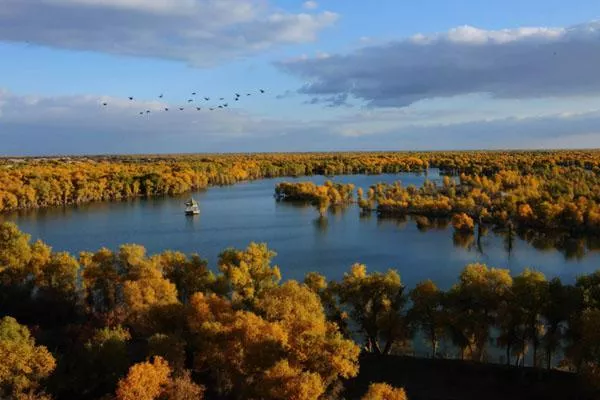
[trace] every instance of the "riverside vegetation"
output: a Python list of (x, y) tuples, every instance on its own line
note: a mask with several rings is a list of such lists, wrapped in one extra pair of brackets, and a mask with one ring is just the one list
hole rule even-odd
[[(74, 255), (54, 251), (41, 241), (33, 242), (12, 223), (0, 224), (0, 359), (0, 397), (23, 399), (73, 398), (86, 399), (192, 399), (203, 398), (296, 399), (332, 399), (345, 397), (344, 384), (359, 374), (361, 353), (389, 357), (395, 354), (412, 354), (411, 342), (425, 339), (431, 358), (459, 358), (481, 363), (493, 361), (492, 348), (504, 349), (504, 362), (517, 368), (530, 367), (540, 370), (559, 367), (586, 377), (592, 391), (600, 373), (600, 272), (582, 276), (572, 286), (529, 269), (514, 277), (506, 270), (475, 264), (466, 266), (451, 289), (443, 292), (430, 279), (407, 289), (396, 270), (370, 273), (365, 265), (354, 264), (340, 281), (329, 281), (317, 272), (307, 274), (303, 282), (289, 281), (282, 283), (279, 268), (270, 263), (275, 253), (264, 244), (251, 243), (245, 250), (227, 249), (220, 254), (216, 274), (198, 254), (187, 255), (171, 251), (149, 256), (141, 245), (125, 244), (116, 252), (106, 249)], [(349, 398), (382, 399), (406, 399), (405, 391), (382, 381)]]

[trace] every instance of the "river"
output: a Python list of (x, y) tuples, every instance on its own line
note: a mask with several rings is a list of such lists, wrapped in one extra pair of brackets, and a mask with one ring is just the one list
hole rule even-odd
[[(556, 249), (540, 250), (523, 240), (517, 238), (510, 253), (506, 250), (503, 237), (490, 231), (481, 241), (480, 249), (473, 245), (466, 248), (455, 245), (451, 227), (420, 232), (412, 220), (380, 219), (375, 214), (362, 218), (356, 204), (342, 210), (330, 211), (326, 219), (319, 219), (316, 208), (275, 201), (272, 195), (277, 182), (310, 180), (320, 184), (326, 179), (353, 184), (366, 190), (373, 183), (401, 180), (404, 185), (414, 184), (420, 186), (426, 178), (423, 174), (404, 173), (391, 175), (366, 175), (265, 179), (223, 187), (214, 187), (192, 194), (200, 202), (201, 216), (187, 217), (183, 214), (184, 204), (189, 195), (116, 202), (95, 203), (72, 207), (42, 209), (2, 215), (2, 219), (16, 222), (22, 230), (48, 243), (57, 251), (77, 252), (107, 247), (116, 250), (122, 243), (137, 243), (145, 246), (151, 254), (169, 249), (190, 253), (195, 252), (208, 259), (214, 269), (219, 252), (228, 247), (245, 248), (251, 241), (266, 242), (277, 254), (274, 263), (280, 266), (284, 279), (301, 279), (308, 271), (317, 271), (332, 279), (340, 279), (354, 262), (365, 263), (370, 270), (398, 269), (405, 285), (412, 287), (419, 281), (430, 278), (443, 288), (448, 288), (455, 282), (462, 267), (474, 261), (497, 267), (508, 268), (516, 275), (526, 267), (534, 268), (546, 274), (548, 278), (557, 276), (572, 283), (577, 275), (591, 272), (600, 267), (600, 251), (581, 250), (577, 257), (567, 257), (565, 252)], [(433, 169), (428, 175), (429, 179), (440, 180), (439, 172)]]

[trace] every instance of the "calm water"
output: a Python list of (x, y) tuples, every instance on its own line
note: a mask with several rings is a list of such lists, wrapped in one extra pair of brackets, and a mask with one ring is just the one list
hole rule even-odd
[[(152, 253), (168, 249), (199, 253), (215, 267), (218, 253), (228, 246), (243, 248), (251, 241), (265, 242), (278, 253), (275, 261), (281, 268), (284, 278), (301, 279), (308, 271), (318, 271), (330, 278), (339, 279), (355, 261), (364, 263), (372, 270), (398, 269), (405, 284), (411, 287), (420, 280), (431, 278), (445, 289), (454, 283), (460, 270), (467, 264), (476, 261), (510, 269), (516, 274), (528, 266), (538, 269), (550, 277), (558, 276), (570, 282), (578, 275), (600, 269), (600, 252), (586, 251), (585, 255), (575, 259), (568, 259), (558, 250), (539, 251), (523, 240), (517, 239), (510, 257), (505, 249), (502, 237), (491, 232), (482, 239), (482, 253), (474, 246), (468, 249), (455, 246), (450, 228), (420, 232), (411, 220), (378, 219), (376, 215), (361, 218), (355, 205), (343, 211), (330, 212), (326, 220), (320, 220), (314, 207), (276, 202), (272, 196), (276, 183), (292, 178), (254, 181), (227, 187), (211, 188), (193, 195), (201, 204), (201, 215), (189, 218), (183, 215), (184, 202), (188, 196), (85, 205), (77, 207), (40, 210), (0, 216), (15, 222), (35, 239), (40, 238), (59, 251), (65, 250), (76, 253), (82, 250), (95, 250), (103, 246), (114, 249), (124, 243), (140, 243)], [(422, 183), (426, 176), (414, 174), (371, 176), (338, 176), (333, 179), (337, 182), (353, 183), (365, 189), (373, 183), (401, 180), (404, 185)], [(298, 178), (322, 184), (326, 177)], [(439, 179), (438, 171), (431, 171), (428, 179)]]

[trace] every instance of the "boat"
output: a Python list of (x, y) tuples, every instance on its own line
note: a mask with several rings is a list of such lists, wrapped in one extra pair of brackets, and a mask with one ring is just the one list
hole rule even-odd
[(193, 198), (192, 198), (185, 203), (186, 208), (185, 209), (185, 214), (188, 215), (196, 215), (200, 214), (199, 205)]

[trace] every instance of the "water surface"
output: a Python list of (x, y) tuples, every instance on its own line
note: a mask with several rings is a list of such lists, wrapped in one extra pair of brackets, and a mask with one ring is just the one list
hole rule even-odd
[[(318, 271), (333, 279), (340, 279), (354, 262), (366, 263), (370, 270), (397, 269), (406, 285), (411, 287), (420, 280), (431, 278), (445, 289), (453, 284), (462, 268), (470, 262), (483, 262), (493, 266), (508, 268), (516, 275), (526, 267), (538, 269), (550, 277), (558, 276), (571, 283), (577, 275), (591, 272), (600, 267), (600, 252), (586, 251), (575, 258), (567, 259), (564, 253), (555, 249), (540, 251), (522, 239), (516, 239), (510, 255), (506, 250), (503, 237), (490, 231), (481, 241), (481, 253), (474, 244), (468, 248), (456, 247), (451, 228), (420, 232), (412, 220), (380, 219), (375, 215), (362, 218), (355, 204), (344, 210), (331, 211), (323, 221), (313, 207), (277, 202), (272, 197), (277, 182), (310, 180), (321, 185), (327, 177), (316, 177), (266, 179), (224, 187), (216, 187), (193, 194), (201, 206), (201, 215), (193, 217), (183, 216), (184, 202), (190, 195), (168, 198), (138, 199), (130, 201), (88, 204), (83, 206), (35, 210), (5, 215), (0, 218), (16, 222), (22, 230), (48, 243), (57, 251), (65, 250), (74, 253), (106, 247), (113, 249), (124, 243), (140, 243), (152, 253), (168, 249), (200, 253), (214, 268), (219, 252), (229, 246), (243, 248), (252, 241), (265, 242), (278, 253), (275, 261), (281, 268), (284, 279), (301, 279), (308, 271)], [(422, 185), (426, 175), (406, 174), (330, 177), (337, 182), (352, 183), (366, 190), (372, 183), (401, 180), (404, 185)], [(434, 180), (441, 178), (434, 169), (427, 178)]]

